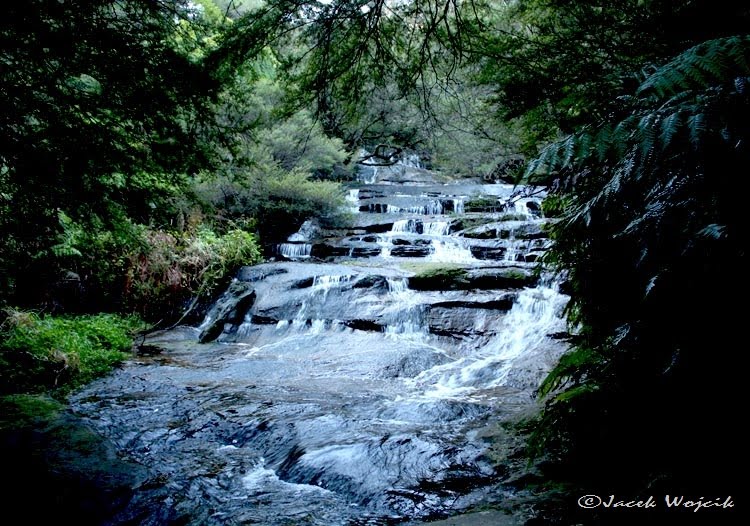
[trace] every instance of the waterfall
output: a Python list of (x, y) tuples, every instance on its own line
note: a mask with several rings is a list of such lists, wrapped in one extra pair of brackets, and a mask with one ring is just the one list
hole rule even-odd
[(447, 236), (449, 231), (450, 226), (450, 222), (444, 221), (439, 221), (435, 222), (428, 222), (424, 223), (423, 228), (423, 233), (427, 235), (436, 236)]
[(448, 263), (476, 263), (477, 259), (473, 255), (470, 249), (460, 244), (460, 240), (451, 240), (449, 241), (437, 240), (432, 241), (432, 252), (426, 259), (431, 262)]
[(406, 213), (424, 215), (441, 215), (445, 213), (445, 209), (443, 203), (438, 200), (430, 200), (426, 205), (405, 206), (394, 205), (388, 204), (386, 207), (386, 213), (393, 214)]
[(283, 243), (277, 246), (278, 253), (288, 259), (302, 259), (311, 257), (312, 244), (306, 243)]
[(400, 338), (415, 341), (425, 341), (429, 334), (429, 329), (425, 319), (425, 311), (414, 292), (409, 290), (407, 278), (386, 278), (387, 286), (393, 301), (393, 306), (384, 331), (386, 336), (390, 338)]
[(419, 227), (421, 223), (419, 221), (412, 219), (401, 220), (395, 221), (391, 229), (391, 233), (419, 233)]
[(381, 247), (380, 258), (388, 259), (392, 257), (391, 254), (392, 243), (390, 237), (384, 236), (377, 236), (377, 244)]
[(393, 294), (405, 294), (408, 290), (408, 280), (405, 278), (386, 278), (387, 286), (389, 291)]
[(405, 158), (401, 174), (390, 167), (360, 167), (359, 178), (379, 183), (347, 192), (347, 205), (370, 214), (345, 215), (351, 224), (331, 226), (312, 220), (276, 248), (285, 259), (243, 268), (201, 324), (198, 344), (195, 329), (178, 328), (149, 340), (164, 350), (162, 358), (127, 365), (72, 396), (73, 409), (145, 469), (145, 476), (157, 480), (169, 466), (169, 485), (143, 485), (122, 515), (159, 523), (168, 498), (185, 515), (226, 523), (338, 525), (351, 524), (401, 524), (476, 509), (478, 505), (506, 505), (506, 492), (495, 492), (498, 469), (515, 469), (492, 462), (486, 433), (489, 423), (499, 428), (534, 408), (533, 393), (566, 346), (565, 340), (548, 336), (567, 329), (560, 313), (567, 298), (559, 293), (554, 282), (544, 279), (532, 287), (531, 267), (514, 261), (539, 257), (550, 242), (532, 200), (508, 203), (505, 214), (464, 213), (465, 196), (507, 201), (516, 189), (507, 185), (444, 184), (444, 179), (417, 166), (418, 158)]
[[(299, 307), (291, 322), (293, 328), (304, 331), (309, 329), (311, 333), (318, 334), (326, 328), (326, 319), (322, 316), (321, 311), (325, 310), (330, 293), (340, 288), (352, 280), (352, 275), (315, 275), (309, 293), (302, 302)], [(285, 329), (289, 324), (278, 322), (275, 329)]]
[(351, 281), (352, 277), (351, 275), (316, 275), (313, 280), (312, 287), (314, 291), (322, 291), (325, 296), (330, 290), (340, 286)]
[(345, 198), (348, 203), (350, 203), (349, 210), (353, 213), (357, 214), (360, 212), (359, 207), (359, 189), (349, 189)]
[(423, 373), (414, 382), (425, 387), (426, 396), (441, 398), (464, 397), (478, 390), (510, 385), (534, 388), (541, 379), (539, 371), (518, 366), (525, 361), (543, 360), (544, 354), (552, 345), (548, 335), (565, 330), (562, 311), (569, 298), (558, 291), (558, 282), (546, 278), (535, 287), (522, 289), (494, 338), (468, 355), (452, 363), (436, 367)]

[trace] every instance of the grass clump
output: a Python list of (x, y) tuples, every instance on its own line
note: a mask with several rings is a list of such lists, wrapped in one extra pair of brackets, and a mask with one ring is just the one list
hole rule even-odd
[(105, 314), (74, 316), (40, 316), (34, 313), (14, 310), (5, 310), (5, 319), (0, 327), (0, 390), (1, 394), (52, 392), (66, 392), (108, 372), (127, 357), (132, 345), (132, 335), (143, 326), (139, 318)]

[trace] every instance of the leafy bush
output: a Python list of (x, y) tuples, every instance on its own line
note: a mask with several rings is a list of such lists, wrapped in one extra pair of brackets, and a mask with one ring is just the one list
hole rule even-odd
[(132, 334), (144, 326), (139, 318), (104, 314), (73, 317), (40, 316), (34, 313), (14, 310), (5, 310), (5, 320), (0, 328), (2, 339), (0, 343), (0, 388), (5, 393), (39, 392), (49, 389), (65, 390), (82, 384), (106, 373), (127, 357), (132, 345)]
[(297, 230), (306, 219), (317, 216), (323, 223), (334, 224), (341, 220), (344, 202), (343, 191), (340, 185), (334, 182), (313, 180), (310, 174), (297, 169), (286, 171), (266, 153), (264, 160), (235, 176), (207, 176), (196, 186), (196, 192), (209, 208), (215, 209), (222, 215), (233, 220), (255, 219), (260, 236), (264, 243), (271, 244), (280, 242)]
[(130, 255), (125, 288), (125, 298), (129, 309), (138, 312), (147, 319), (164, 319), (175, 320), (187, 307), (190, 300), (197, 301), (208, 298), (240, 266), (258, 263), (262, 259), (257, 239), (254, 234), (238, 228), (233, 228), (220, 235), (204, 225), (196, 230), (182, 235), (159, 231), (147, 231), (145, 235), (146, 242), (139, 251)]

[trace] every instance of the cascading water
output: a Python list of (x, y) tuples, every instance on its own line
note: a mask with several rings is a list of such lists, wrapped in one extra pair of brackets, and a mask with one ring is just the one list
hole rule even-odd
[(433, 215), (441, 215), (445, 213), (445, 208), (442, 202), (438, 200), (432, 200), (427, 203), (422, 205), (408, 206), (386, 205), (386, 213), (393, 214), (410, 214)]
[(360, 212), (359, 207), (359, 189), (349, 189), (345, 199), (350, 204), (348, 208), (350, 212), (356, 214)]
[[(507, 468), (491, 464), (487, 438), (503, 423), (533, 406), (533, 392), (565, 346), (548, 335), (565, 330), (559, 314), (566, 299), (548, 279), (535, 283), (530, 263), (508, 259), (508, 234), (538, 251), (546, 241), (538, 220), (525, 203), (523, 220), (464, 212), (464, 195), (487, 195), (506, 200), (514, 189), (503, 185), (467, 188), (428, 181), (429, 171), (401, 164), (423, 179), (418, 183), (365, 185), (347, 195), (351, 207), (375, 212), (354, 215), (352, 228), (322, 231), (312, 223), (289, 238), (278, 250), (288, 260), (244, 268), (198, 329), (181, 328), (150, 339), (163, 353), (132, 363), (74, 395), (74, 409), (117, 445), (120, 453), (143, 465), (150, 477), (112, 524), (143, 523), (307, 525), (320, 526), (380, 525), (435, 518), (482, 506), (505, 503), (513, 496), (498, 486)], [(199, 335), (220, 334), (214, 343), (196, 344)], [(313, 243), (316, 257), (327, 262), (310, 263)]]
[(288, 259), (298, 259), (309, 258), (311, 254), (312, 245), (308, 243), (283, 243), (278, 246), (278, 253), (282, 256)]
[(423, 230), (423, 234), (431, 236), (447, 236), (450, 228), (450, 222), (444, 221), (437, 221), (433, 222), (428, 222), (424, 223)]
[(447, 397), (464, 396), (484, 389), (512, 385), (534, 389), (538, 380), (538, 374), (530, 373), (518, 362), (531, 360), (547, 352), (550, 344), (548, 335), (564, 331), (566, 326), (561, 313), (569, 297), (558, 293), (558, 283), (546, 277), (535, 287), (522, 290), (512, 308), (503, 321), (497, 336), (468, 355), (453, 363), (425, 371), (415, 379), (415, 383), (426, 387), (427, 396)]
[(460, 240), (453, 241), (443, 240), (434, 240), (432, 243), (432, 252), (427, 258), (428, 261), (440, 263), (473, 263), (477, 262), (470, 250), (466, 247), (461, 245)]

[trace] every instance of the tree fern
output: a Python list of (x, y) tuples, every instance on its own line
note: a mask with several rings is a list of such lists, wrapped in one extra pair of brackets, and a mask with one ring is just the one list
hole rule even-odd
[[(697, 378), (703, 381), (706, 349), (721, 349), (714, 341), (718, 334), (731, 334), (733, 310), (721, 296), (728, 287), (723, 279), (740, 266), (746, 251), (741, 211), (748, 192), (746, 178), (737, 175), (750, 164), (750, 35), (707, 41), (682, 53), (647, 75), (633, 96), (622, 97), (608, 118), (545, 148), (539, 159), (529, 164), (538, 176), (540, 169), (555, 173), (554, 196), (567, 204), (554, 228), (556, 243), (548, 260), (569, 272), (572, 292), (570, 311), (583, 329), (578, 344), (542, 385), (548, 399), (541, 425), (569, 426), (571, 444), (591, 430), (586, 410), (604, 408), (613, 427), (633, 416), (614, 408), (613, 400), (630, 408), (630, 397), (641, 397), (656, 404), (662, 399), (657, 391), (667, 384), (676, 391), (669, 396), (689, 397)], [(673, 431), (660, 420), (672, 408), (656, 413), (648, 424), (664, 433)], [(717, 374), (708, 380), (717, 394), (726, 386)], [(711, 305), (710, 313), (696, 305)], [(671, 374), (681, 379), (673, 386)], [(573, 422), (578, 414), (580, 427)]]
[(698, 89), (730, 80), (739, 75), (750, 75), (749, 57), (750, 53), (750, 36), (743, 35), (711, 40), (700, 44), (689, 49), (651, 74), (639, 88), (637, 94), (644, 96), (653, 93), (660, 97), (676, 94), (687, 89)]
[(671, 113), (664, 117), (661, 121), (661, 127), (659, 139), (660, 146), (662, 150), (667, 149), (678, 132), (682, 123), (681, 122), (681, 115), (679, 110)]

